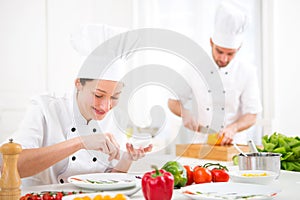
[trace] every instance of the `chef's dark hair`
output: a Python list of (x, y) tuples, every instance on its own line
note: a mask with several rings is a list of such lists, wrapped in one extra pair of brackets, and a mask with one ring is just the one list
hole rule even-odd
[(82, 78), (79, 79), (82, 86), (83, 85), (84, 86), (86, 82), (91, 81), (95, 80), (94, 79)]
[[(84, 86), (86, 82), (95, 80), (95, 79), (81, 78), (79, 78), (81, 85)], [(125, 86), (123, 82), (122, 84), (124, 86)]]

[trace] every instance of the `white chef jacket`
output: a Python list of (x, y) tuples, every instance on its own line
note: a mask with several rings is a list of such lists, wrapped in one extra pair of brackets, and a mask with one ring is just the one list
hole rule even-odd
[[(97, 122), (93, 120), (88, 123), (78, 111), (77, 102), (75, 105), (73, 110), (73, 97), (72, 92), (59, 97), (53, 94), (41, 95), (32, 99), (30, 107), (25, 116), (17, 132), (12, 137), (15, 142), (21, 144), (23, 149), (45, 147), (67, 140), (71, 138), (86, 134), (97, 133), (104, 131), (97, 124)], [(107, 155), (98, 151), (84, 150), (80, 150), (40, 173), (30, 177), (22, 179), (22, 185), (38, 185), (58, 183), (66, 183), (68, 177), (77, 174), (108, 172), (115, 163), (109, 162)], [(121, 139), (118, 135), (118, 141)]]
[[(225, 110), (224, 123), (220, 125), (220, 129), (234, 122), (243, 115), (248, 113), (252, 114), (256, 114), (260, 113), (262, 109), (256, 67), (250, 64), (242, 62), (236, 57), (225, 68), (219, 68), (215, 63), (215, 66), (218, 70), (225, 92)], [(203, 81), (200, 81), (192, 83), (192, 89), (188, 91), (182, 91), (182, 93), (178, 95), (182, 101), (183, 105), (188, 109), (190, 108), (186, 106), (191, 99), (192, 90), (197, 97), (198, 115), (198, 120), (201, 125), (210, 127), (213, 113), (213, 109), (211, 95), (213, 91), (209, 91), (207, 84)], [(234, 142), (242, 143), (246, 143), (247, 137), (246, 130), (235, 135)], [(193, 143), (206, 142), (206, 136), (202, 134), (196, 134), (193, 138)]]

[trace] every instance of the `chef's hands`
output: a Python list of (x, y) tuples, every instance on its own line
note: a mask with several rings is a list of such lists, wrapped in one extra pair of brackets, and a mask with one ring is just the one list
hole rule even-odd
[(195, 118), (188, 110), (184, 109), (182, 111), (182, 118), (184, 127), (185, 127), (193, 131), (199, 131), (200, 124), (199, 126), (199, 124)]
[(237, 130), (235, 126), (231, 125), (230, 125), (226, 127), (219, 132), (219, 137), (223, 137), (221, 143), (221, 145), (225, 145), (232, 144), (234, 135), (237, 133)]
[[(233, 138), (234, 136), (237, 132), (237, 128), (232, 124), (221, 130), (220, 131), (218, 137), (221, 138), (222, 138), (221, 145), (225, 145), (232, 144)], [(182, 112), (182, 118), (184, 126), (189, 129), (193, 131), (201, 132), (201, 128), (204, 127), (200, 125), (197, 121), (193, 115), (191, 115), (187, 110), (186, 112)]]
[[(108, 133), (103, 134), (99, 133), (100, 134), (96, 134), (84, 136), (81, 137), (81, 142), (84, 149), (91, 150), (98, 150), (103, 152), (104, 153), (109, 155), (109, 161), (110, 161), (114, 159), (120, 159), (120, 147), (119, 145), (112, 134)], [(148, 147), (144, 148), (135, 149), (132, 145), (132, 144), (127, 143), (126, 146), (127, 152), (125, 152), (127, 159), (131, 161), (135, 161), (145, 156), (145, 153), (153, 151), (152, 150), (153, 146), (151, 143)]]
[(127, 152), (124, 153), (127, 154), (128, 159), (132, 160), (130, 161), (135, 161), (140, 159), (144, 157), (145, 155), (145, 153), (153, 151), (152, 150), (153, 146), (151, 143), (148, 147), (144, 148), (140, 147), (139, 149), (135, 149), (132, 144), (128, 143), (126, 145)]
[(120, 159), (120, 147), (119, 145), (112, 134), (108, 133), (97, 133), (99, 134), (95, 134), (84, 136), (81, 137), (81, 140), (83, 147), (84, 148), (88, 150), (98, 150), (104, 153), (109, 155), (109, 159), (108, 160), (110, 161), (114, 159)]

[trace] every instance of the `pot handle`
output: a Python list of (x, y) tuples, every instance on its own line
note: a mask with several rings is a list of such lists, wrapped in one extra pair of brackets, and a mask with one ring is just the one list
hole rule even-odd
[(254, 140), (250, 140), (249, 139), (248, 144), (250, 151), (250, 153), (258, 153), (258, 151), (253, 141)]

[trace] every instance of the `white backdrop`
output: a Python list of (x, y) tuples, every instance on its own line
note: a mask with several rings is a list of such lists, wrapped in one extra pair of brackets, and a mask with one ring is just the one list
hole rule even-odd
[[(82, 59), (72, 48), (69, 41), (70, 33), (81, 24), (90, 23), (104, 23), (125, 28), (158, 27), (171, 29), (189, 36), (209, 51), (209, 38), (212, 28), (213, 15), (215, 7), (221, 1), (217, 0), (188, 0), (184, 1), (174, 0), (167, 0), (163, 1), (155, 0), (141, 1), (135, 0), (34, 0), (0, 0), (0, 140), (10, 135), (17, 127), (24, 114), (30, 97), (38, 93), (49, 91), (61, 92), (72, 88), (73, 80), (77, 73)], [(299, 103), (300, 91), (297, 85), (299, 71), (298, 62), (299, 31), (300, 24), (299, 19), (300, 2), (296, 0), (256, 0), (252, 1), (243, 1), (253, 17), (248, 31), (248, 39), (244, 44), (241, 53), (255, 63), (261, 71), (264, 108), (263, 118), (258, 124), (264, 126), (266, 131), (264, 134), (270, 134), (274, 131), (279, 131), (285, 134), (299, 135), (298, 121), (300, 113)]]
[(12, 132), (16, 130), (26, 110), (30, 98), (34, 95), (48, 91), (61, 93), (67, 90), (73, 89), (73, 83), (78, 71), (81, 66), (82, 57), (73, 49), (70, 43), (70, 34), (82, 24), (93, 23), (105, 23), (110, 25), (128, 28), (132, 26), (132, 1), (129, 0), (30, 0), (0, 0), (0, 109), (0, 141), (9, 136)]

